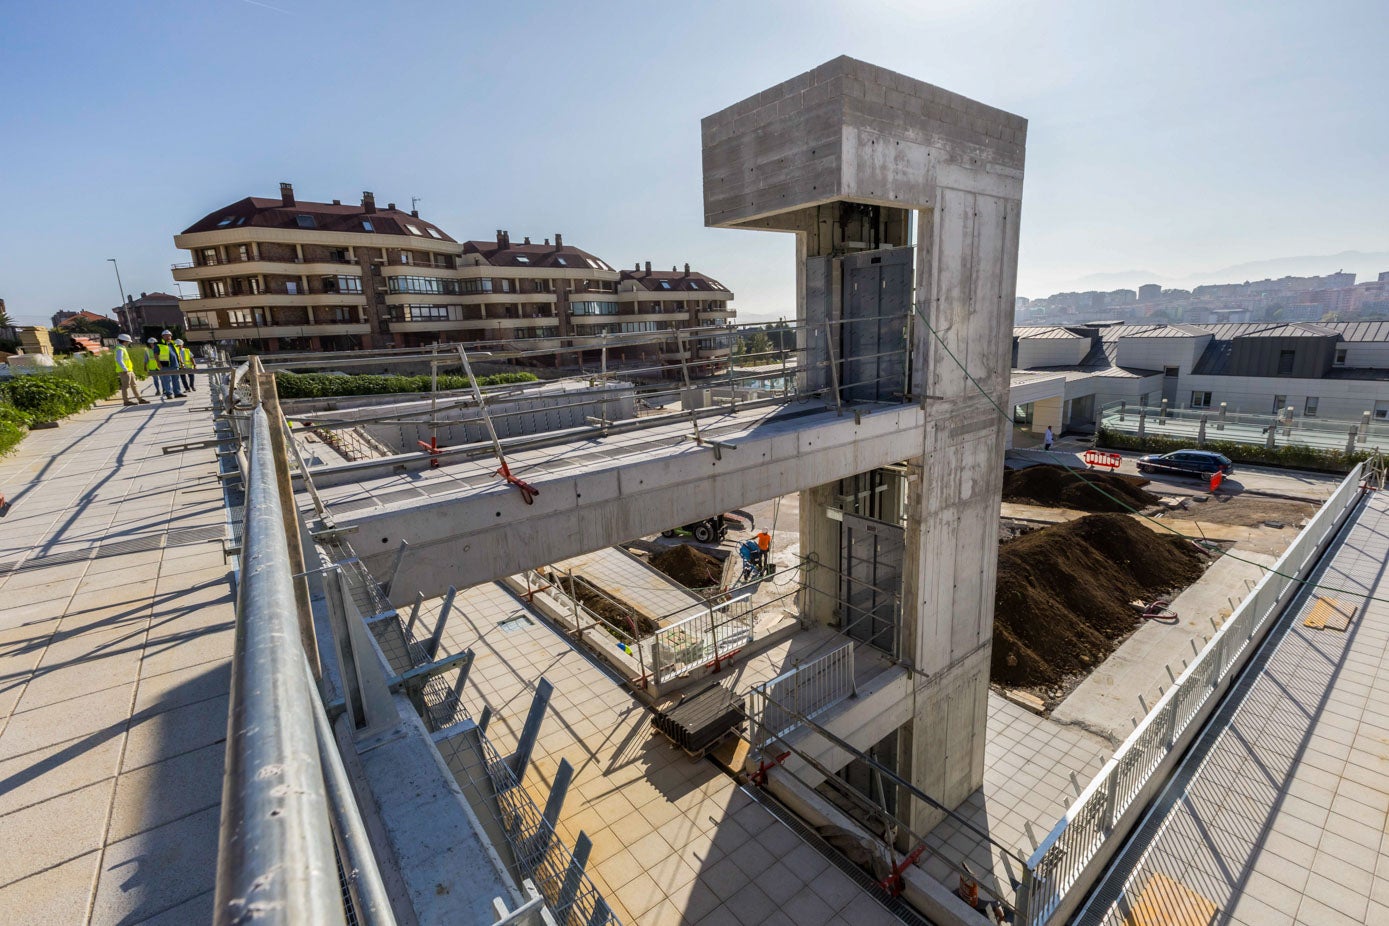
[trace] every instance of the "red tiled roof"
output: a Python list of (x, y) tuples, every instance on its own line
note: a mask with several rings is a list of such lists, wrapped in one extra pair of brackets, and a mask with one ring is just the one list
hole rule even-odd
[(557, 247), (549, 244), (530, 244), (509, 242), (504, 249), (496, 241), (470, 240), (463, 243), (463, 254), (474, 253), (481, 255), (491, 266), (510, 266), (613, 271), (612, 267), (601, 259), (586, 251), (567, 245)]
[[(728, 292), (727, 288), (716, 280), (696, 271), (633, 271), (623, 270), (621, 276), (622, 280), (632, 280), (638, 282), (648, 291), (703, 291)], [(663, 281), (670, 286), (662, 286)]]
[[(183, 234), (246, 227), (286, 228), (338, 232), (389, 234), (421, 239), (454, 242), (452, 238), (432, 223), (397, 209), (378, 209), (372, 213), (366, 213), (360, 204), (332, 204), (312, 202), (298, 202), (293, 206), (286, 206), (281, 199), (248, 197), (213, 212), (184, 230)], [(298, 216), (310, 216), (313, 220), (312, 228), (301, 225)], [(363, 225), (363, 219), (371, 224), (373, 230), (369, 233)], [(409, 231), (407, 226), (418, 228), (421, 233), (417, 235)]]
[(79, 310), (73, 315), (60, 322), (57, 327), (62, 328), (69, 327), (74, 323), (81, 320), (114, 322), (114, 319), (107, 316), (94, 313), (84, 310)]

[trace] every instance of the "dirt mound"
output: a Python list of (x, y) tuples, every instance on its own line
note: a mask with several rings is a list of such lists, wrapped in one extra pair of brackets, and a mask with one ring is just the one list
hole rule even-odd
[(683, 544), (669, 548), (649, 558), (649, 564), (686, 588), (706, 588), (719, 585), (724, 564), (718, 559), (692, 546)]
[(1105, 658), (1140, 621), (1129, 601), (1154, 597), (1187, 586), (1202, 574), (1206, 558), (1188, 540), (1158, 534), (1125, 515), (1098, 514), (1047, 527), (1005, 543), (1000, 546), (991, 679), (1009, 688), (1059, 684), (1066, 676), (1089, 670)]
[(565, 593), (577, 600), (607, 624), (611, 633), (619, 640), (631, 641), (634, 626), (640, 637), (659, 629), (659, 625), (615, 601), (581, 577), (553, 576)]
[(1130, 476), (1092, 471), (1071, 471), (1064, 467), (1041, 465), (1018, 470), (1005, 470), (1002, 500), (1016, 503), (1094, 512), (1119, 512), (1134, 509), (1140, 510), (1159, 503), (1159, 497), (1143, 490), (1149, 480)]

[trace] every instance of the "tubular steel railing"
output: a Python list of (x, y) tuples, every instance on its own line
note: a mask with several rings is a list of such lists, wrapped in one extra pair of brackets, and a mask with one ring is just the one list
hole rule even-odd
[(1166, 779), (1171, 770), (1228, 688), (1313, 569), (1361, 494), (1364, 463), (1354, 469), (1273, 566), (1089, 784), (1029, 859), (1018, 896), (1019, 925), (1032, 926), (1063, 921), (1088, 891)]
[(855, 645), (851, 642), (812, 661), (803, 664), (764, 683), (752, 686), (748, 692), (749, 734), (754, 748), (761, 749), (773, 740), (783, 738), (798, 726), (856, 693), (854, 655)]
[[(252, 919), (268, 923), (347, 923), (349, 896), (352, 918), (361, 924), (394, 924), (377, 866), (324, 715), (301, 642), (297, 604), (268, 415), (259, 404), (251, 411), (245, 469), (245, 500), (216, 887), (215, 922), (226, 926)], [(335, 844), (348, 878), (345, 886), (339, 878)]]
[(653, 672), (657, 685), (666, 682), (700, 666), (719, 661), (749, 644), (753, 639), (757, 614), (751, 603), (751, 592), (717, 604), (705, 602), (701, 612), (662, 628), (650, 636), (653, 658)]

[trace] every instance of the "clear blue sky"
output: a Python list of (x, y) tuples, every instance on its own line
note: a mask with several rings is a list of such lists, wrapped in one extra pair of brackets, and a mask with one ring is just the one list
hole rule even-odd
[(108, 309), (118, 292), (107, 257), (118, 257), (127, 292), (171, 290), (172, 235), (219, 206), (247, 195), (274, 196), (284, 179), (305, 199), (354, 199), (364, 188), (400, 205), (419, 195), (421, 213), (459, 238), (490, 236), (498, 228), (539, 239), (557, 232), (617, 265), (690, 263), (731, 285), (745, 316), (791, 312), (793, 242), (786, 236), (702, 228), (699, 118), (844, 52), (1023, 115), (1030, 120), (1019, 293), (1034, 296), (1088, 283), (1087, 275), (1134, 271), (1171, 281), (1251, 260), (1389, 249), (1388, 3), (1247, 4), (889, 0), (885, 2), (532, 3), (227, 0), (0, 4), (0, 296), (19, 319), (36, 321), (61, 308)]

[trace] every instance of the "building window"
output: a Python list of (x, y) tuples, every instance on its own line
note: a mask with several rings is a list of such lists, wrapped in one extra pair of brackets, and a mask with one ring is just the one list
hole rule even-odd
[(1309, 396), (1306, 399), (1304, 407), (1304, 415), (1307, 417), (1316, 417), (1318, 406), (1319, 401), (1318, 397)]
[(405, 227), (412, 235), (420, 236), (422, 233), (419, 228), (412, 224), (406, 223)]
[(248, 246), (243, 244), (238, 246), (237, 249), (238, 259), (243, 262), (251, 259)]
[(1191, 408), (1210, 408), (1212, 403), (1212, 393), (1208, 391), (1193, 391), (1191, 399)]
[(460, 282), (460, 291), (463, 293), (491, 293), (493, 288), (491, 279), (469, 279)]
[(429, 226), (428, 232), (431, 236), (442, 240), (442, 235), (435, 229)]
[(351, 307), (336, 306), (334, 307), (327, 307), (325, 311), (327, 317), (326, 320), (331, 322), (340, 323), (356, 322), (358, 320), (355, 308)]
[(296, 215), (295, 220), (298, 227), (306, 229), (312, 229), (316, 227), (316, 223), (314, 217), (310, 215)]
[(1293, 373), (1295, 358), (1295, 350), (1281, 350), (1279, 354), (1277, 373), (1280, 375), (1287, 375)]
[(185, 316), (188, 328), (193, 329), (207, 329), (213, 327), (212, 322), (207, 315), (190, 313)]
[(1343, 366), (1346, 364), (1347, 354), (1347, 349), (1343, 348), (1339, 348), (1335, 350), (1334, 365)]
[(460, 290), (459, 281), (433, 277), (411, 276), (391, 276), (388, 281), (388, 291), (392, 293), (427, 294), (458, 294)]
[(1164, 376), (1172, 378), (1179, 376), (1179, 367), (1164, 367)]
[(570, 304), (571, 314), (576, 315), (618, 315), (618, 303), (614, 301), (577, 301)]
[(562, 256), (556, 256), (555, 261), (559, 266), (568, 266), (566, 258)]
[(1389, 401), (1376, 401), (1373, 412), (1374, 418), (1378, 420), (1389, 420)]
[(1278, 415), (1282, 414), (1286, 406), (1286, 395), (1275, 395), (1273, 399), (1273, 408), (1271, 414)]
[(232, 224), (234, 220), (234, 216), (229, 215), (223, 217), (218, 223), (217, 227), (221, 228)]
[(207, 266), (212, 266), (219, 263), (218, 259), (217, 252), (214, 248), (207, 248), (202, 250), (202, 265)]
[(294, 281), (288, 281), (284, 284), (286, 294), (293, 295), (299, 294), (299, 284)]
[(530, 258), (525, 255), (515, 255), (514, 259), (517, 263), (522, 264), (530, 264)]
[(341, 293), (358, 294), (362, 293), (362, 283), (360, 277), (345, 275), (323, 277), (323, 285), (325, 293)]
[(261, 310), (238, 309), (228, 311), (228, 326), (233, 327), (248, 327), (259, 326), (262, 321)]
[(660, 288), (664, 290), (670, 290), (672, 287), (670, 281), (666, 280), (660, 280)]
[(361, 223), (365, 232), (374, 232), (374, 227), (371, 221), (363, 219)]

